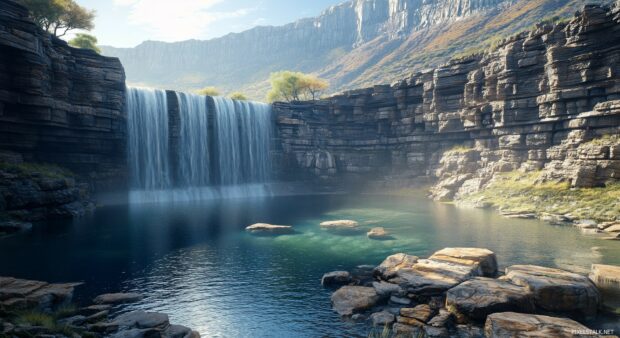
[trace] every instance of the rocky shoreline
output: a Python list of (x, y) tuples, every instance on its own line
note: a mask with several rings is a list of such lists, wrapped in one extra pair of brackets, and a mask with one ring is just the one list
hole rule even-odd
[(46, 282), (0, 277), (0, 337), (38, 337), (61, 338), (98, 337), (131, 338), (153, 337), (166, 338), (200, 338), (199, 333), (183, 326), (170, 324), (167, 314), (139, 311), (135, 311), (117, 314), (118, 305), (138, 301), (143, 297), (138, 294), (126, 293), (106, 294), (96, 297), (91, 305), (78, 307), (72, 303), (74, 289), (81, 283), (51, 284)]
[(606, 303), (605, 293), (620, 291), (620, 266), (593, 265), (590, 277), (559, 269), (529, 265), (516, 265), (507, 267), (503, 273), (498, 270), (497, 258), (491, 250), (477, 248), (447, 248), (436, 252), (427, 259), (400, 253), (387, 257), (378, 267), (362, 269), (352, 273), (345, 271), (326, 273), (321, 282), (326, 287), (339, 287), (332, 295), (331, 299), (334, 310), (342, 316), (370, 323), (384, 333), (389, 331), (389, 336), (426, 337), (514, 337), (527, 332), (527, 336), (546, 337), (589, 337), (613, 335), (616, 328), (589, 328), (581, 323), (611, 312)]

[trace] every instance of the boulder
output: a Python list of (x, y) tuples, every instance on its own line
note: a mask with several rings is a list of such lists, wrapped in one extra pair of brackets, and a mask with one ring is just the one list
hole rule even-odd
[(0, 308), (4, 308), (7, 310), (20, 310), (36, 308), (40, 310), (47, 311), (52, 310), (57, 307), (68, 303), (72, 300), (75, 287), (82, 285), (80, 283), (50, 284), (46, 282), (18, 279), (7, 277), (0, 277)]
[(118, 326), (119, 330), (140, 329), (166, 329), (169, 325), (169, 320), (167, 314), (141, 311), (135, 311), (123, 314), (115, 318), (112, 323), (113, 325)]
[(390, 256), (385, 259), (374, 271), (375, 275), (387, 280), (395, 276), (396, 272), (402, 269), (411, 269), (418, 260), (417, 256), (408, 255), (403, 253), (399, 253)]
[(331, 300), (334, 310), (343, 316), (349, 316), (356, 312), (366, 310), (374, 306), (378, 302), (379, 298), (374, 288), (370, 287), (356, 286), (344, 286), (338, 290), (331, 296)]
[(109, 294), (103, 294), (96, 297), (93, 301), (96, 304), (101, 305), (105, 304), (109, 305), (113, 305), (127, 303), (131, 303), (139, 301), (143, 298), (141, 294), (135, 293), (111, 293)]
[(389, 325), (395, 322), (395, 316), (391, 313), (387, 311), (380, 311), (382, 312), (373, 313), (370, 317), (374, 327)]
[(602, 295), (602, 299), (605, 305), (613, 309), (620, 307), (620, 266), (605, 265), (599, 264), (593, 264), (589, 276), (589, 278), (593, 281), (600, 291)]
[(553, 312), (566, 312), (570, 314), (581, 315), (587, 317), (592, 317), (596, 315), (600, 300), (600, 295), (595, 285), (587, 277), (574, 273), (558, 269), (529, 265), (517, 265), (506, 268), (505, 279), (514, 284), (525, 287), (533, 294), (533, 298), (536, 306), (543, 310)]
[(532, 295), (525, 287), (515, 285), (505, 281), (481, 277), (478, 277), (465, 282), (447, 291), (446, 307), (457, 316), (464, 315), (468, 318), (475, 320), (484, 320), (489, 314), (497, 312), (514, 311), (529, 313), (534, 312), (535, 308)]
[(393, 333), (395, 337), (418, 337), (423, 331), (422, 332), (422, 327), (418, 326), (413, 326), (402, 323), (398, 322), (400, 323), (395, 323), (392, 328), (392, 333)]
[(321, 280), (321, 284), (325, 287), (332, 286), (340, 286), (348, 284), (351, 282), (352, 278), (350, 273), (346, 271), (336, 271), (324, 274)]
[(396, 296), (397, 295), (393, 295), (389, 298), (389, 302), (393, 304), (402, 305), (407, 305), (411, 304), (411, 300), (409, 298)]
[(376, 228), (372, 228), (367, 234), (368, 239), (382, 240), (386, 240), (394, 238), (382, 227), (374, 227)]
[(438, 295), (459, 284), (464, 281), (477, 276), (481, 273), (477, 264), (470, 266), (441, 261), (437, 261), (429, 259), (424, 259), (418, 261), (412, 268), (398, 270), (395, 277), (388, 281), (398, 284), (406, 291), (417, 295), (428, 296)]
[(322, 228), (329, 229), (354, 229), (358, 227), (359, 223), (355, 221), (351, 220), (337, 220), (335, 221), (328, 221), (320, 223), (320, 227)]
[(294, 233), (293, 226), (275, 225), (263, 223), (258, 223), (248, 226), (245, 230), (251, 233), (258, 234), (272, 234), (276, 235), (289, 234)]
[(433, 254), (429, 259), (433, 260), (450, 262), (470, 266), (479, 265), (482, 275), (486, 277), (494, 277), (497, 273), (498, 269), (496, 256), (491, 250), (480, 248), (445, 248)]
[(432, 316), (433, 316), (434, 312), (429, 305), (425, 304), (420, 304), (413, 308), (404, 308), (400, 309), (400, 315), (404, 317), (413, 318), (425, 323), (427, 323)]
[(449, 324), (452, 324), (454, 318), (452, 313), (448, 311), (445, 309), (440, 309), (438, 313), (438, 314), (428, 321), (428, 325), (435, 327), (446, 327), (451, 325)]
[(397, 295), (401, 294), (403, 290), (398, 285), (390, 283), (383, 281), (376, 281), (372, 283), (372, 285), (375, 289), (378, 295), (383, 298), (387, 298), (393, 295)]
[(522, 337), (542, 337), (567, 338), (591, 336), (586, 333), (591, 332), (588, 328), (579, 323), (569, 319), (545, 316), (541, 315), (526, 314), (511, 312), (503, 312), (501, 313), (495, 313), (488, 316), (485, 325), (485, 333), (487, 338)]

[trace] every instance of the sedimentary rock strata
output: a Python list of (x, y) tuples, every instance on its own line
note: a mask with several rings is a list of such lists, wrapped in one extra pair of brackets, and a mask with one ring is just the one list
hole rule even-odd
[(575, 187), (601, 186), (620, 177), (619, 141), (616, 137), (620, 123), (620, 48), (620, 6), (610, 7), (589, 4), (569, 22), (556, 25), (540, 25), (533, 30), (505, 40), (492, 52), (454, 60), (438, 68), (413, 75), (395, 84), (351, 91), (321, 101), (296, 103), (278, 103), (274, 105), (281, 147), (277, 153), (281, 176), (319, 180), (325, 184), (345, 184), (350, 177), (359, 186), (359, 178), (364, 178), (371, 186), (400, 187), (421, 182), (437, 181), (431, 193), (434, 199), (448, 200), (479, 191), (497, 174), (514, 171), (543, 171), (542, 180), (564, 181)]

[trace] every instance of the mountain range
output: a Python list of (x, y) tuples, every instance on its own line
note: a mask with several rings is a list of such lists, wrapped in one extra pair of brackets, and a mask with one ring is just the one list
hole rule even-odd
[(211, 40), (191, 40), (171, 43), (147, 41), (133, 48), (116, 48), (102, 45), (103, 55), (119, 57), (124, 66), (129, 84), (189, 91), (213, 85), (224, 92), (240, 91), (255, 99), (263, 99), (269, 88), (268, 78), (271, 72), (289, 70), (312, 73), (329, 80), (331, 93), (349, 89), (391, 82), (414, 72), (443, 63), (452, 57), (481, 51), (492, 46), (499, 41), (544, 21), (557, 21), (572, 16), (574, 12), (592, 1), (584, 0), (351, 0), (326, 9), (319, 17), (303, 19), (283, 26), (261, 26), (239, 33), (233, 33)]

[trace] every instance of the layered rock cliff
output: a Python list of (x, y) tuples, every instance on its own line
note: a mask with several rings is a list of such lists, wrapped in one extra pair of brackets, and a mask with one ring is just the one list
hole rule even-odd
[(417, 74), (395, 84), (352, 91), (322, 101), (275, 105), (282, 149), (277, 153), (284, 169), (280, 175), (315, 179), (332, 184), (341, 183), (351, 176), (359, 186), (360, 178), (399, 187), (420, 179), (435, 183), (432, 194), (435, 199), (450, 199), (479, 191), (500, 173), (518, 171), (541, 171), (541, 180), (567, 181), (574, 187), (600, 186), (620, 178), (620, 54), (620, 7), (587, 6), (569, 22), (556, 25), (540, 25), (533, 31), (516, 35), (502, 42), (495, 51), (454, 60), (438, 68)]
[(100, 56), (93, 51), (69, 47), (64, 41), (51, 36), (37, 27), (27, 16), (27, 10), (11, 1), (3, 1), (0, 8), (0, 151), (10, 155), (0, 157), (4, 159), (12, 157), (11, 153), (17, 153), (25, 162), (42, 162), (58, 164), (73, 171), (80, 176), (107, 183), (108, 179), (122, 179), (125, 174), (125, 150), (126, 118), (123, 112), (125, 81), (124, 71), (118, 59)]

